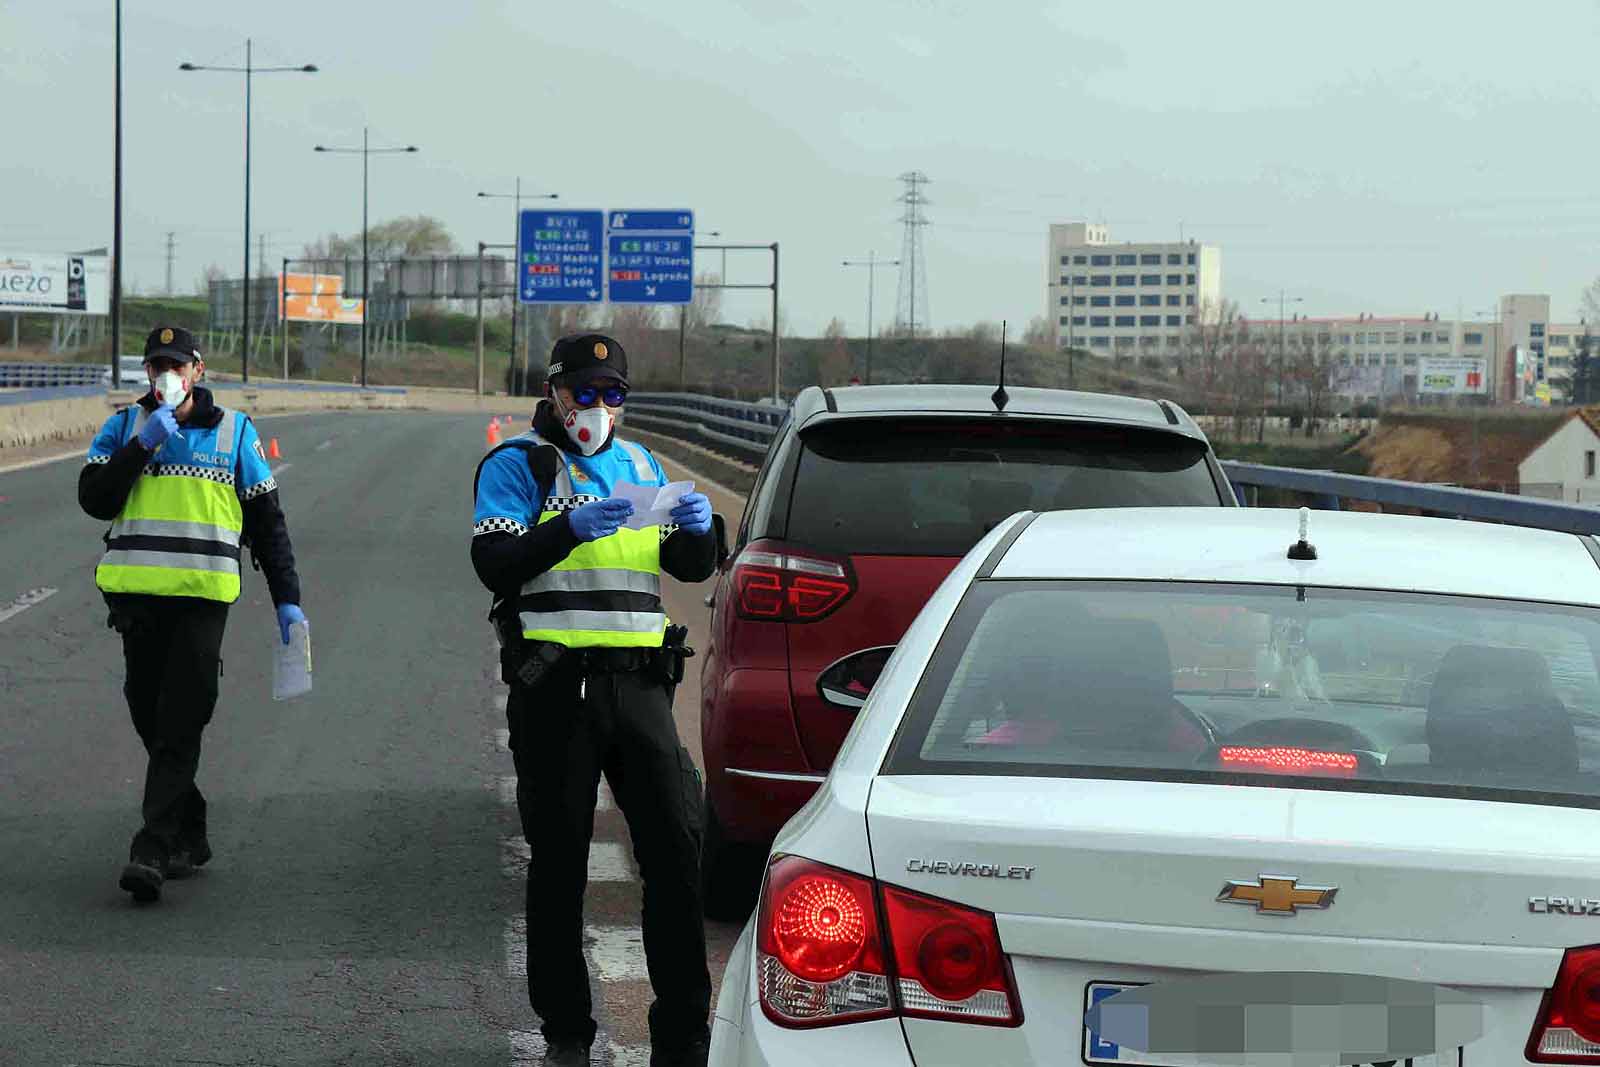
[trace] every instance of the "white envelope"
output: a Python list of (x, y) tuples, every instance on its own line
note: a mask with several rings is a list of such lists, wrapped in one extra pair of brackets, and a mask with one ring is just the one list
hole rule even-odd
[(682, 496), (693, 491), (696, 485), (691, 481), (680, 481), (663, 487), (641, 486), (629, 483), (619, 483), (613, 491), (613, 498), (626, 499), (634, 505), (634, 511), (624, 524), (628, 529), (640, 529), (650, 526), (663, 526), (672, 524), (670, 513)]

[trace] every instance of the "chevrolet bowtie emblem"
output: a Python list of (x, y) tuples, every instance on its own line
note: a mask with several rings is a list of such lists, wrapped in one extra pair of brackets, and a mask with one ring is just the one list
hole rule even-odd
[(1228, 881), (1217, 896), (1217, 901), (1254, 905), (1258, 913), (1281, 915), (1294, 915), (1300, 907), (1324, 909), (1330, 907), (1338, 890), (1334, 887), (1298, 886), (1296, 877), (1261, 875), (1258, 882)]

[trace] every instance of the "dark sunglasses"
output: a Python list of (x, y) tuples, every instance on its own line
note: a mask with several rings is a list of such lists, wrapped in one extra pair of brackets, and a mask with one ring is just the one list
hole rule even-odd
[(602, 399), (607, 407), (620, 407), (626, 402), (627, 388), (619, 386), (613, 386), (602, 389), (592, 385), (584, 385), (572, 391), (577, 406), (588, 408), (593, 406)]

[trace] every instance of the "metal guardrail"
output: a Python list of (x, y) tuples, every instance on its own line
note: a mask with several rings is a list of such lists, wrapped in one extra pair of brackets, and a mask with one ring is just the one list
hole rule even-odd
[(625, 419), (647, 430), (654, 428), (662, 432), (702, 437), (713, 443), (735, 449), (743, 457), (759, 460), (765, 453), (789, 409), (765, 404), (752, 404), (695, 394), (655, 393), (629, 393)]
[(1309, 494), (1315, 507), (1336, 511), (1344, 500), (1360, 500), (1391, 507), (1417, 509), (1426, 514), (1583, 534), (1600, 533), (1600, 508), (1508, 494), (1338, 473), (1225, 461), (1220, 464), (1242, 505), (1251, 506), (1253, 495), (1245, 490), (1268, 488)]
[(102, 364), (5, 362), (0, 362), (0, 388), (15, 389), (52, 388), (98, 385), (103, 386), (109, 376), (109, 366)]
[[(1287, 490), (1308, 495), (1313, 506), (1336, 511), (1345, 500), (1358, 500), (1394, 508), (1416, 509), (1426, 514), (1583, 534), (1600, 533), (1600, 508), (1516, 495), (1338, 473), (1225, 461), (1220, 463), (1241, 504), (1251, 506), (1259, 489)], [(745, 403), (695, 394), (633, 393), (628, 398), (627, 415), (645, 429), (655, 428), (667, 434), (695, 436), (730, 447), (759, 462), (787, 411), (774, 405)]]

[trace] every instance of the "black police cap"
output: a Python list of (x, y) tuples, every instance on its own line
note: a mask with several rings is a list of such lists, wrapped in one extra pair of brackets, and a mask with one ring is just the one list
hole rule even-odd
[(553, 346), (548, 375), (552, 379), (560, 376), (573, 385), (599, 378), (615, 378), (625, 386), (629, 384), (627, 376), (627, 357), (620, 343), (608, 336), (596, 333), (585, 333), (561, 337)]
[(144, 349), (144, 360), (159, 356), (182, 362), (193, 362), (201, 358), (195, 339), (189, 331), (174, 327), (159, 327), (149, 332)]

